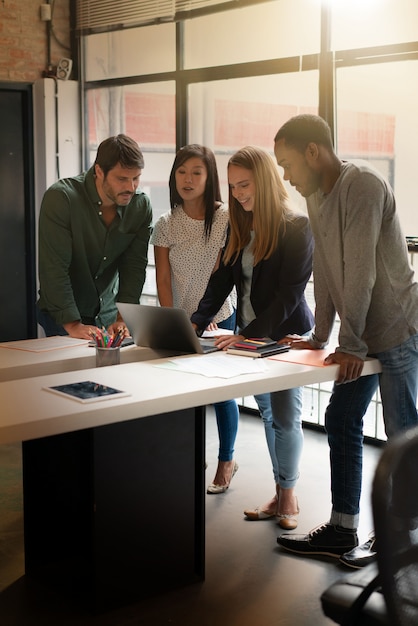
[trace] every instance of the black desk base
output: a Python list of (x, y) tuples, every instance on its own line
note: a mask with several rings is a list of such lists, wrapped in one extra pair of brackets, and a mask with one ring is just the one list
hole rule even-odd
[(23, 444), (24, 523), (26, 576), (45, 582), (95, 610), (101, 610), (136, 601), (155, 593), (204, 579), (205, 533), (204, 489), (205, 485), (205, 409), (200, 407), (30, 441)]

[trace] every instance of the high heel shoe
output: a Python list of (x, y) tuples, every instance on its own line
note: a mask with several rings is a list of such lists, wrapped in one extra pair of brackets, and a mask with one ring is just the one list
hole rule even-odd
[(276, 513), (276, 523), (282, 528), (286, 530), (293, 530), (297, 528), (298, 522), (297, 518), (300, 512), (297, 499), (296, 497), (297, 513), (288, 514), (284, 514)]
[(238, 470), (239, 467), (235, 460), (231, 471), (231, 475), (228, 483), (223, 485), (219, 485), (214, 483), (212, 483), (208, 486), (207, 491), (208, 494), (218, 494), (226, 492), (229, 487), (232, 480), (232, 479)]

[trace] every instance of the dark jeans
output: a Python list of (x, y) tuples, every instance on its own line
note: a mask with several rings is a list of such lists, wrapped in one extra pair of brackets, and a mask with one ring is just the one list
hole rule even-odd
[[(40, 310), (37, 306), (37, 320), (40, 326), (44, 329), (46, 336), (54, 336), (59, 335), (64, 336), (68, 334), (62, 325), (58, 325), (51, 316), (47, 313)], [(95, 319), (87, 320), (89, 319), (83, 319), (81, 323), (91, 325), (96, 325)]]
[(48, 313), (42, 311), (37, 308), (37, 320), (39, 324), (44, 330), (47, 337), (49, 336), (64, 335), (69, 335), (62, 326), (58, 325)]
[(417, 408), (418, 364), (418, 335), (414, 335), (402, 344), (390, 350), (373, 355), (378, 358), (382, 366), (382, 373), (363, 377), (349, 383), (335, 385), (325, 416), (325, 423), (330, 449), (332, 503), (331, 523), (348, 528), (357, 528), (358, 524), (362, 476), (363, 442), (363, 419), (374, 393), (379, 385), (381, 396), (386, 434), (388, 438), (399, 432), (418, 424)]

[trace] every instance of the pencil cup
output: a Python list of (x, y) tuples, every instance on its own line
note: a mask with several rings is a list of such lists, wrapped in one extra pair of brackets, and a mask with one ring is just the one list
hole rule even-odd
[(120, 364), (120, 347), (108, 347), (108, 348), (96, 346), (96, 367), (108, 366), (112, 365), (116, 365)]

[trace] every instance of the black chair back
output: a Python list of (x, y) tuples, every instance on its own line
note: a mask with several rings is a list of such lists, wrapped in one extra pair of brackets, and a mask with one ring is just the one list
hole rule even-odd
[(373, 484), (372, 499), (380, 582), (387, 606), (391, 626), (416, 626), (418, 622), (418, 427), (406, 431), (390, 440), (386, 446), (377, 466)]

